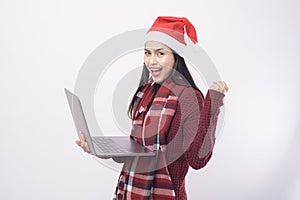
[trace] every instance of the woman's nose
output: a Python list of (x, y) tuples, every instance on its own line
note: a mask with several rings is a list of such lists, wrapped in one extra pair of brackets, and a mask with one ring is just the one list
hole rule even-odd
[(157, 59), (156, 55), (153, 54), (151, 55), (149, 60), (150, 64), (156, 64), (157, 63)]

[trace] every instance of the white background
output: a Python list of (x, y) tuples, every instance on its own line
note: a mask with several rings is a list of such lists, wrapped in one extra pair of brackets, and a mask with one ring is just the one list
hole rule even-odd
[(82, 152), (75, 144), (76, 134), (64, 93), (63, 88), (73, 89), (77, 76), (82, 64), (88, 56), (98, 45), (117, 34), (134, 29), (150, 27), (158, 15), (186, 16), (193, 23), (198, 32), (199, 43), (213, 60), (223, 79), (228, 83), (230, 90), (225, 100), (226, 108), (226, 118), (211, 161), (204, 169), (198, 171), (190, 170), (186, 180), (189, 199), (220, 200), (300, 200), (300, 158), (299, 113), (300, 107), (299, 80), (300, 24), (299, 3), (295, 0), (270, 0), (186, 1), (82, 1), (60, 0), (47, 1), (29, 0), (25, 1), (17, 0), (10, 1), (1, 0), (0, 5), (0, 85), (1, 99), (0, 122), (1, 126), (0, 165), (0, 199), (50, 199), (90, 199), (111, 199), (117, 180), (118, 172), (105, 167), (92, 157)]

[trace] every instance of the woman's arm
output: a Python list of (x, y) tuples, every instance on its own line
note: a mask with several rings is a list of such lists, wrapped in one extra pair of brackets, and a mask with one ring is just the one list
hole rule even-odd
[(195, 169), (199, 169), (205, 166), (209, 160), (210, 160), (215, 142), (215, 134), (218, 117), (220, 111), (220, 107), (223, 105), (223, 101), (224, 95), (223, 93), (213, 89), (209, 90), (204, 100), (199, 92), (191, 88), (187, 88), (181, 96), (181, 100), (180, 104), (181, 108), (183, 128), (183, 146), (185, 153), (185, 158), (188, 162), (191, 167)]

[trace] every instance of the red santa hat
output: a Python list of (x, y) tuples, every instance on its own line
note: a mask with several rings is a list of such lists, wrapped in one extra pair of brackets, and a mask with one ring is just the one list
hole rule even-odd
[(147, 32), (145, 42), (150, 41), (155, 41), (160, 42), (166, 45), (170, 48), (177, 52), (179, 54), (181, 54), (188, 45), (197, 44), (197, 36), (196, 31), (194, 27), (190, 21), (184, 17), (159, 16), (155, 21), (152, 26)]

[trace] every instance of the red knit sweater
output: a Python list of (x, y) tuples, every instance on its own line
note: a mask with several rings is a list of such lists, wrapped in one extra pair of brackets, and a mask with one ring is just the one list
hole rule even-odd
[[(168, 168), (175, 190), (176, 200), (187, 200), (187, 196), (185, 186), (185, 177), (190, 166), (195, 169), (199, 169), (204, 167), (207, 164), (211, 157), (215, 141), (215, 132), (220, 108), (223, 104), (223, 99), (225, 95), (219, 92), (213, 90), (209, 90), (204, 100), (199, 91), (192, 88), (186, 88), (179, 97), (178, 102), (178, 106), (170, 127), (170, 129), (167, 138), (167, 163), (169, 163)], [(122, 162), (125, 160), (118, 158), (112, 158), (117, 162)]]
[(186, 200), (187, 196), (185, 188), (185, 177), (190, 166), (195, 169), (199, 169), (205, 166), (211, 157), (215, 141), (215, 133), (217, 121), (221, 106), (223, 105), (224, 94), (213, 90), (209, 90), (204, 100), (199, 92), (191, 88), (186, 88), (179, 98), (179, 107), (178, 107), (172, 122), (167, 139), (168, 144), (167, 147), (167, 155), (168, 163), (172, 162), (168, 167), (173, 184), (175, 188), (176, 200)]

